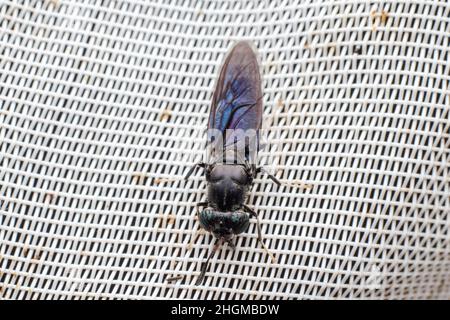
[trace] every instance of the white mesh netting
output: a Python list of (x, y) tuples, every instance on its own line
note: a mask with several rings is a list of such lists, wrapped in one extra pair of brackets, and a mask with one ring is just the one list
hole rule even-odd
[[(450, 6), (447, 1), (162, 1), (16, 1), (0, 0), (0, 190), (0, 297), (9, 298), (367, 298), (450, 298), (449, 187), (450, 67), (449, 58)], [(243, 39), (252, 40), (260, 52), (264, 82), (265, 121), (269, 123), (273, 146), (261, 154), (262, 158), (275, 149), (272, 169), (282, 181), (301, 181), (312, 186), (309, 190), (283, 186), (279, 188), (263, 176), (257, 179), (248, 202), (259, 214), (266, 243), (278, 259), (273, 265), (257, 242), (255, 222), (238, 239), (234, 253), (224, 246), (212, 261), (204, 286), (193, 286), (214, 238), (198, 231), (194, 204), (205, 199), (205, 180), (199, 171), (187, 182), (163, 180), (182, 177), (188, 171), (193, 156), (200, 156), (212, 92), (222, 59), (234, 42)], [(179, 275), (184, 279), (168, 283), (165, 277)]]

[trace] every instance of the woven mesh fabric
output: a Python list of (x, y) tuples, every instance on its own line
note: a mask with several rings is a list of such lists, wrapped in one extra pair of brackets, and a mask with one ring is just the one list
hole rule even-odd
[[(393, 1), (142, 1), (34, 1), (0, 0), (0, 297), (7, 299), (160, 298), (204, 299), (391, 298), (450, 298), (450, 248), (449, 244), (450, 184), (449, 178), (450, 126), (449, 62), (450, 4), (446, 1), (399, 0)], [(284, 185), (279, 188), (263, 175), (256, 180), (247, 203), (258, 212), (266, 244), (277, 258), (273, 264), (257, 241), (255, 222), (237, 239), (235, 252), (224, 246), (212, 260), (203, 286), (193, 286), (214, 239), (198, 228), (194, 203), (205, 200), (205, 179), (199, 170), (187, 183), (180, 179), (203, 153), (204, 133), (215, 80), (224, 56), (237, 40), (251, 40), (259, 50), (264, 82), (264, 121), (269, 131), (269, 145), (260, 155)], [(182, 276), (180, 280), (168, 282), (165, 277)]]

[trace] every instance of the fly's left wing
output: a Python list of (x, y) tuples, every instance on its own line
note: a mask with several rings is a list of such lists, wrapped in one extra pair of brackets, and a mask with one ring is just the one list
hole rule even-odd
[[(222, 134), (221, 145), (216, 144), (213, 152), (210, 156), (215, 159), (219, 153), (225, 154), (225, 159), (231, 155), (235, 158), (238, 153), (237, 161), (241, 163), (245, 161), (253, 161), (256, 157), (258, 146), (258, 136), (262, 121), (262, 86), (259, 65), (256, 53), (251, 44), (242, 40), (236, 44), (229, 53), (222, 66), (216, 85), (213, 97), (209, 119), (208, 128), (214, 131)], [(256, 132), (255, 141), (249, 143), (249, 137)], [(211, 143), (213, 139), (210, 134), (211, 130), (208, 130), (208, 142)]]

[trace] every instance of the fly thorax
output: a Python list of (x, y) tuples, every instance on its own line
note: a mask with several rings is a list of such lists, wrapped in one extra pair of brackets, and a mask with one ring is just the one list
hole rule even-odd
[(208, 178), (208, 202), (219, 210), (226, 211), (238, 210), (242, 205), (246, 198), (249, 185), (251, 180), (243, 167), (239, 165), (216, 165), (211, 171)]

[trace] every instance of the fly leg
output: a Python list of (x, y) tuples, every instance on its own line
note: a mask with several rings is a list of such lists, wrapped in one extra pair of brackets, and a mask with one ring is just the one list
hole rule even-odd
[(214, 256), (215, 253), (218, 249), (222, 243), (222, 239), (216, 239), (215, 243), (212, 250), (209, 255), (207, 259), (202, 265), (200, 274), (195, 284), (196, 285), (201, 285), (205, 276), (206, 271), (209, 264), (210, 259)]
[(255, 211), (246, 205), (244, 204), (243, 206), (244, 210), (252, 216), (256, 218), (257, 222), (257, 228), (258, 236), (258, 240), (261, 245), (266, 253), (270, 256), (272, 263), (276, 263), (274, 262), (276, 261), (274, 256), (269, 250), (264, 243), (262, 238), (262, 234), (259, 217)]
[(228, 240), (227, 243), (230, 248), (234, 251), (236, 247), (235, 243), (231, 240)]
[(206, 164), (202, 162), (200, 162), (195, 164), (190, 168), (190, 169), (186, 175), (184, 179), (185, 180), (187, 180), (194, 172), (194, 171), (197, 167), (206, 168)]
[(198, 202), (196, 205), (196, 210), (197, 216), (198, 216), (200, 212), (199, 209), (200, 207), (204, 208), (202, 207), (206, 207), (208, 206), (208, 202)]
[(264, 168), (260, 167), (256, 169), (256, 173), (263, 173), (267, 175), (269, 179), (270, 179), (278, 186), (284, 185), (298, 188), (303, 189), (312, 189), (312, 185), (296, 180), (297, 181), (285, 182), (281, 182), (271, 174), (267, 172)]
[(281, 186), (281, 182), (274, 176), (268, 172), (263, 168), (262, 167), (258, 167), (256, 170), (256, 174), (261, 173), (263, 173), (267, 175), (269, 179), (271, 179), (277, 186)]
[[(201, 231), (200, 229), (200, 225), (198, 224), (197, 223), (197, 228), (195, 233), (192, 237), (187, 247), (189, 251), (190, 250), (191, 250), (193, 246)], [(204, 207), (208, 206), (208, 202), (200, 202), (196, 204), (196, 212), (198, 218), (199, 212), (199, 207)]]

